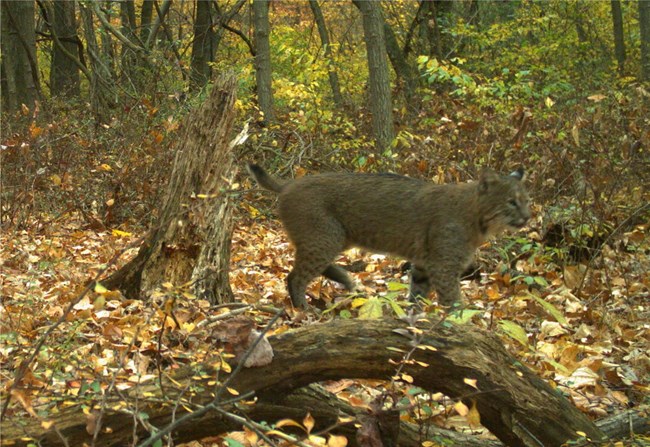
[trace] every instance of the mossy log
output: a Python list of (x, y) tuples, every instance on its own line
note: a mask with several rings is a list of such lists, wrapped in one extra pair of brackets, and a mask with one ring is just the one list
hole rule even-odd
[[(390, 379), (407, 351), (419, 364), (405, 364), (402, 372), (411, 376), (415, 385), (432, 392), (440, 392), (468, 403), (475, 402), (483, 425), (505, 444), (511, 446), (559, 446), (584, 434), (593, 440), (605, 440), (605, 434), (561, 394), (536, 376), (507, 352), (496, 336), (471, 327), (418, 322), (420, 334), (399, 320), (334, 320), (297, 329), (268, 338), (275, 354), (272, 362), (266, 366), (242, 369), (228, 385), (242, 394), (253, 392), (260, 398), (258, 404), (248, 407), (232, 404), (219, 405), (223, 410), (246, 414), (253, 419), (269, 421), (290, 417), (297, 420), (310, 409), (286, 414), (286, 409), (300, 404), (281, 405), (281, 400), (295, 390), (316, 382), (345, 378)], [(162, 429), (187, 411), (180, 405), (174, 408), (174, 402), (182, 397), (194, 404), (205, 404), (213, 400), (215, 373), (205, 364), (200, 378), (194, 369), (186, 368), (173, 373), (173, 380), (165, 379), (163, 385), (150, 383), (110, 396), (103, 410), (100, 429), (94, 446), (132, 445), (134, 433), (141, 441), (148, 436), (147, 425)], [(2, 423), (3, 442), (27, 436), (40, 441), (40, 445), (71, 445), (92, 444), (92, 438), (87, 429), (89, 419), (79, 406), (52, 415), (53, 426), (46, 430), (39, 420), (10, 420)], [(235, 429), (237, 425), (213, 411), (172, 430), (175, 442), (189, 441)], [(137, 414), (147, 414), (146, 425), (134, 417), (137, 403)], [(435, 348), (414, 349), (414, 344)], [(118, 401), (123, 403), (124, 409), (115, 409)], [(337, 406), (324, 402), (323, 409)], [(321, 422), (315, 407), (316, 421)], [(223, 370), (219, 378), (224, 381)]]

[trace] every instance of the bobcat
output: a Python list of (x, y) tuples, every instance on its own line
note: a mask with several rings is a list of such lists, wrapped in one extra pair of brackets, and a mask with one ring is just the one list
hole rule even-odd
[(504, 177), (486, 168), (477, 182), (439, 185), (395, 174), (325, 173), (287, 181), (274, 178), (258, 165), (248, 164), (249, 172), (262, 187), (279, 193), (279, 216), (296, 250), (294, 268), (287, 277), (288, 291), (294, 306), (306, 308), (306, 287), (311, 280), (321, 274), (353, 291), (355, 283), (345, 270), (332, 262), (340, 252), (352, 246), (401, 256), (411, 261), (410, 301), (415, 301), (418, 296), (426, 297), (431, 288), (437, 292), (439, 303), (449, 307), (460, 299), (459, 276), (472, 260), (474, 252), (487, 238), (507, 228), (520, 228), (529, 220), (528, 196), (522, 184), (525, 171), (521, 168)]

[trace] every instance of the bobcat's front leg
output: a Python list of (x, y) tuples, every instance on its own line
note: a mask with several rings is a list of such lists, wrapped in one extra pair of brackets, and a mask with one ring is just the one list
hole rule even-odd
[(418, 298), (427, 298), (429, 292), (431, 288), (431, 284), (427, 273), (424, 268), (413, 263), (411, 263), (411, 275), (408, 299), (412, 302), (417, 302)]
[(461, 296), (459, 282), (459, 278), (454, 278), (453, 282), (451, 283), (442, 284), (438, 286), (434, 286), (438, 294), (438, 300), (439, 304), (443, 305), (448, 307), (460, 302)]
[(445, 306), (451, 306), (459, 302), (461, 297), (460, 288), (460, 272), (462, 269), (451, 266), (437, 264), (428, 264), (426, 268), (426, 273), (431, 287), (437, 292), (439, 304)]

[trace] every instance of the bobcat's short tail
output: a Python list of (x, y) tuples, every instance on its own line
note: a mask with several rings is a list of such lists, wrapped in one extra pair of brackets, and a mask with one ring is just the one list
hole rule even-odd
[(258, 165), (253, 163), (248, 163), (248, 170), (253, 177), (259, 185), (266, 189), (276, 192), (281, 192), (286, 182), (275, 178), (267, 173), (263, 168)]

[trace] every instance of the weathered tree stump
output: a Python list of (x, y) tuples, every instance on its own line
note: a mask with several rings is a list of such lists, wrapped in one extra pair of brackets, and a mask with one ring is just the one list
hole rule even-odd
[(158, 218), (146, 240), (134, 258), (102, 283), (110, 289), (121, 289), (129, 298), (140, 298), (164, 282), (180, 285), (191, 282), (194, 295), (207, 299), (213, 304), (232, 301), (232, 292), (229, 285), (228, 272), (232, 226), (231, 198), (227, 191), (235, 172), (232, 165), (232, 146), (230, 136), (235, 115), (236, 79), (232, 74), (218, 80), (206, 101), (196, 110), (188, 113), (179, 132), (173, 167)]
[[(318, 381), (346, 378), (390, 379), (396, 372), (395, 362), (401, 362), (405, 356), (401, 352), (413, 351), (410, 357), (424, 363), (405, 365), (403, 371), (411, 375), (414, 384), (432, 392), (442, 392), (451, 397), (475, 402), (483, 424), (507, 446), (559, 446), (583, 433), (593, 440), (605, 439), (603, 432), (564, 397), (545, 383), (505, 351), (500, 341), (491, 334), (466, 326), (420, 323), (421, 335), (416, 335), (403, 321), (391, 320), (364, 321), (336, 320), (328, 323), (316, 324), (269, 338), (275, 354), (273, 361), (265, 367), (242, 369), (228, 385), (241, 393), (256, 392), (262, 405), (249, 407), (233, 404), (218, 404), (222, 410), (247, 413), (250, 417), (261, 416), (267, 421), (287, 417), (286, 408), (292, 406), (275, 403), (292, 391)], [(133, 443), (134, 432), (142, 439), (148, 435), (132, 413), (147, 414), (147, 423), (162, 429), (185, 413), (183, 406), (174, 407), (174, 403), (182, 397), (193, 405), (211, 403), (215, 390), (215, 372), (207, 365), (202, 365), (203, 373), (199, 379), (195, 369), (185, 368), (173, 374), (173, 380), (165, 379), (162, 387), (156, 383), (147, 383), (110, 397), (103, 411), (102, 426), (95, 446), (113, 446)], [(79, 407), (62, 410), (54, 419), (54, 429), (45, 430), (39, 420), (15, 420), (4, 422), (1, 427), (4, 439), (17, 440), (24, 435), (41, 441), (41, 445), (64, 445), (61, 436), (71, 445), (90, 444), (92, 437), (87, 431), (88, 418)], [(197, 420), (175, 427), (173, 435), (176, 442), (187, 441), (231, 430), (237, 426), (220, 414), (211, 411)], [(470, 386), (464, 379), (475, 379), (476, 387)], [(124, 406), (122, 410), (113, 409), (119, 400)], [(436, 348), (414, 349), (414, 344)], [(277, 414), (269, 410), (271, 404), (277, 405)], [(203, 387), (192, 395), (188, 391), (190, 385), (196, 390)], [(224, 380), (225, 373), (221, 371), (218, 380)], [(169, 404), (160, 404), (163, 397)]]

